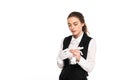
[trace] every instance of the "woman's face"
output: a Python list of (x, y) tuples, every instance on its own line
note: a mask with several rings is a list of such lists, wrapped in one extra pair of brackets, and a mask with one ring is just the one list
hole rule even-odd
[(70, 17), (67, 19), (69, 28), (72, 33), (72, 35), (76, 38), (80, 36), (82, 32), (82, 28), (84, 25), (84, 23), (81, 23), (79, 19), (76, 17)]

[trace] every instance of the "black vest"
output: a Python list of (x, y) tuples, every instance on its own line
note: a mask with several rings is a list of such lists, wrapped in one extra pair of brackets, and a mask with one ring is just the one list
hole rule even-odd
[[(59, 77), (59, 80), (67, 80), (65, 79), (70, 80), (79, 80), (86, 77), (87, 75), (88, 77), (88, 74), (85, 70), (81, 68), (81, 66), (77, 64), (73, 65), (72, 66), (69, 62), (69, 59), (68, 58), (64, 60), (64, 66)], [(92, 38), (86, 35), (88, 34), (84, 33), (80, 43), (79, 46), (81, 47), (85, 47), (81, 50), (83, 54), (82, 56), (85, 60), (87, 56), (88, 46), (91, 39)], [(63, 50), (67, 48), (68, 48), (69, 45), (72, 38), (72, 36), (68, 36), (67, 38), (66, 36), (63, 42)]]

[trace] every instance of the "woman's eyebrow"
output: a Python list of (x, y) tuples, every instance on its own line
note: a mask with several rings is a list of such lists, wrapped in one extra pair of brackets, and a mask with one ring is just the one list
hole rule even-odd
[(70, 24), (69, 21), (68, 24)]
[(79, 23), (76, 21), (74, 22), (72, 23)]

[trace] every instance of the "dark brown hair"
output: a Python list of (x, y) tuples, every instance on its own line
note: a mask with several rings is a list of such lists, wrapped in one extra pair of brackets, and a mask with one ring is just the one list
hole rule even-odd
[(82, 27), (82, 31), (86, 33), (87, 35), (88, 30), (87, 32), (87, 27), (85, 22), (84, 17), (82, 14), (82, 13), (74, 11), (75, 12), (71, 12), (68, 16), (67, 19), (71, 17), (76, 17), (81, 21), (79, 22), (84, 23), (84, 26)]

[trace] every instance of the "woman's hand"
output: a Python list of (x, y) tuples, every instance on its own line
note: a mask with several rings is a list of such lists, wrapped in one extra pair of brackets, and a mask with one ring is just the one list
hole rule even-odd
[(79, 61), (81, 56), (80, 55), (80, 51), (76, 49), (70, 49), (69, 51), (75, 56), (77, 61)]

